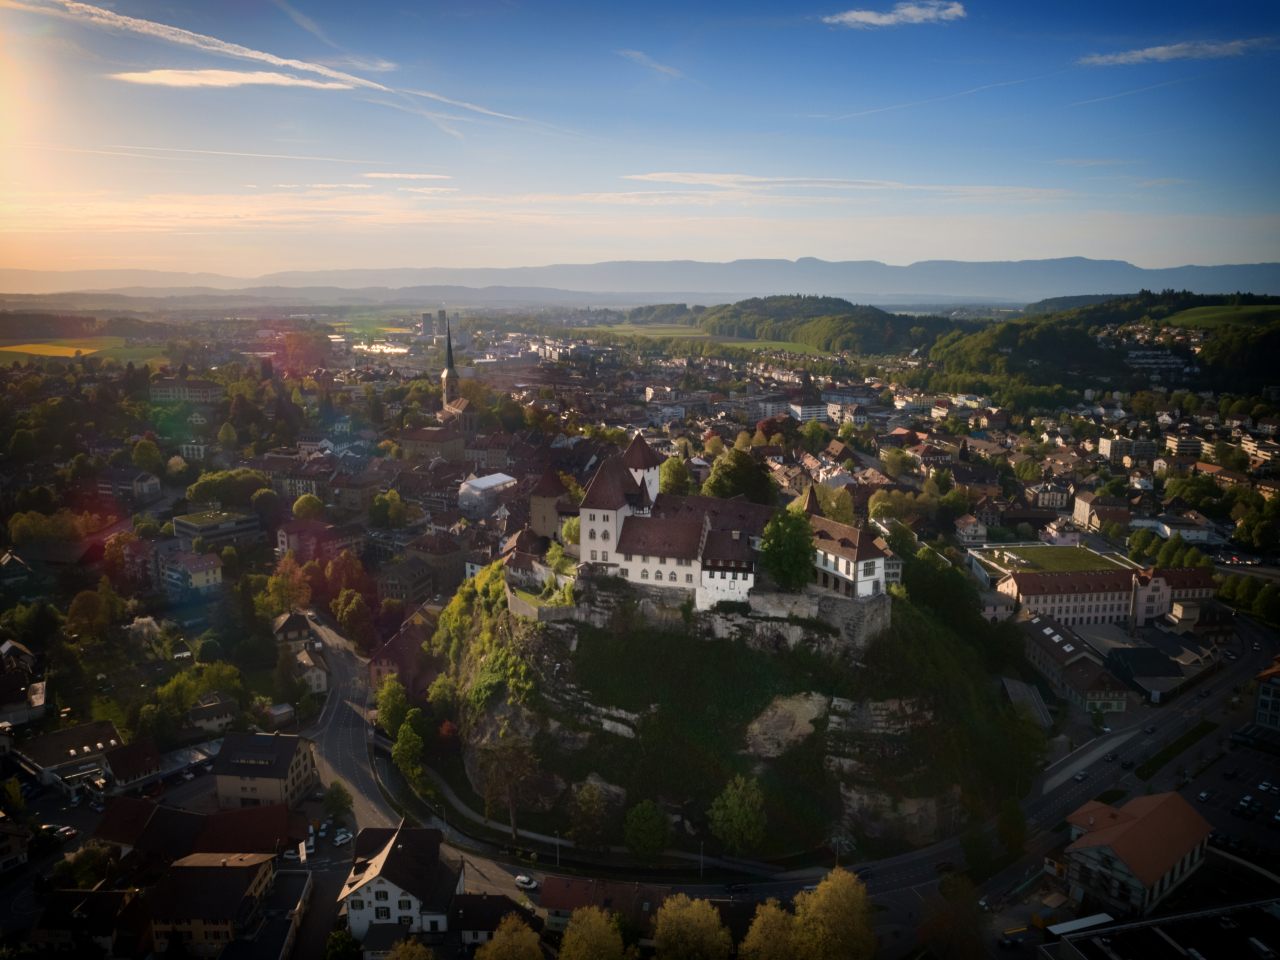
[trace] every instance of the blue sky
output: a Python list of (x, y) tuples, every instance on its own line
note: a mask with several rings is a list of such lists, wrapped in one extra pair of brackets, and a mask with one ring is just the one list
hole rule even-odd
[(1070, 256), (1123, 259), (1148, 267), (1280, 260), (1277, 176), (1280, 4), (838, 2), (608, 5), (232, 0), (199, 3), (128, 0), (97, 6), (60, 0), (0, 0), (0, 171), (0, 264), (41, 269), (136, 267), (255, 275), (276, 270), (395, 266), (505, 266), (626, 259), (822, 258), (836, 260), (1013, 259)]

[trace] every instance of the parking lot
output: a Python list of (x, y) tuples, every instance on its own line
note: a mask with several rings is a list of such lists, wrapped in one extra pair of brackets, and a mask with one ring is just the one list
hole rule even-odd
[[(1234, 841), (1229, 849), (1239, 852), (1261, 851), (1263, 860), (1271, 858), (1280, 863), (1280, 856), (1271, 853), (1280, 849), (1280, 757), (1239, 745), (1181, 791), (1214, 828), (1217, 842)], [(1224, 775), (1238, 770), (1240, 774), (1234, 779), (1227, 779)], [(1245, 797), (1251, 798), (1247, 808), (1240, 807)]]

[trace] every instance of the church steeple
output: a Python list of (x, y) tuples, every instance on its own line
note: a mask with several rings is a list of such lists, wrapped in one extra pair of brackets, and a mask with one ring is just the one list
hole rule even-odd
[(451, 332), (446, 319), (446, 349), (445, 368), (441, 376), (443, 392), (443, 400), (446, 405), (459, 399), (459, 379), (454, 364), (451, 339)]

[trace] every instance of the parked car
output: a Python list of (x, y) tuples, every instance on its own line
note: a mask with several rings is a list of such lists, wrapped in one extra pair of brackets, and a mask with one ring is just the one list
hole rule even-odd
[(1197, 800), (1200, 802), (1208, 802), (1210, 795), (1208, 791), (1203, 791), (1198, 795)]
[(727, 884), (725, 888), (725, 892), (732, 894), (746, 893), (750, 890), (747, 885), (743, 883), (735, 883), (733, 884)]
[(344, 831), (339, 831), (335, 836), (333, 840), (333, 846), (340, 847), (352, 840), (352, 834)]
[(191, 770), (187, 770), (182, 772), (182, 779), (189, 782), (195, 780), (195, 775)]
[(1244, 819), (1249, 820), (1253, 820), (1262, 813), (1262, 807), (1261, 803), (1255, 801), (1254, 803), (1250, 804), (1248, 808), (1243, 814)]
[(73, 796), (69, 803), (69, 806), (75, 808), (80, 806), (83, 801), (83, 795), (78, 793)]
[(315, 842), (314, 838), (309, 838), (306, 842), (306, 852), (310, 854), (314, 853), (315, 849)]
[(284, 851), (283, 856), (284, 860), (300, 860), (300, 854), (296, 847), (290, 847)]
[(1114, 762), (1119, 759), (1119, 754), (1115, 752), (1111, 752), (1104, 755), (1103, 759), (1108, 762)]
[(943, 860), (945, 861), (940, 861), (935, 864), (935, 870), (940, 874), (953, 873), (956, 869), (954, 862)]
[(538, 882), (527, 875), (516, 875), (515, 882), (519, 888), (527, 890), (535, 890), (538, 886)]
[(105, 804), (97, 799), (88, 803), (89, 808), (95, 812), (100, 814), (105, 812), (106, 808)]
[(1088, 776), (1088, 772), (1084, 770), (1080, 770), (1073, 778), (1076, 782), (1083, 782)]
[(1259, 793), (1266, 793), (1270, 791), (1271, 785), (1269, 781), (1263, 781), (1256, 788)]

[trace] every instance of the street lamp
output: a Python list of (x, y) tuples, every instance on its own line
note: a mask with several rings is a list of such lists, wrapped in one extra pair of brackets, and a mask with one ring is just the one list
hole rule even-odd
[(556, 834), (556, 858), (557, 868), (561, 867), (560, 866), (560, 842), (559, 833), (557, 829)]

